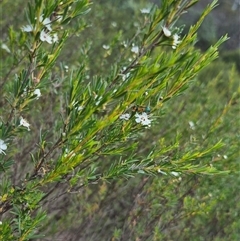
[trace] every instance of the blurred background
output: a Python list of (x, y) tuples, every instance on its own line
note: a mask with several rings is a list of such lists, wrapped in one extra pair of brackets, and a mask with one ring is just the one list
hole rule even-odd
[[(123, 179), (89, 186), (78, 193), (68, 195), (51, 202), (47, 202), (43, 205), (51, 214), (51, 220), (41, 229), (48, 235), (44, 238), (38, 240), (66, 240), (70, 241), (99, 240), (137, 240), (156, 240), (231, 241), (240, 240), (240, 196), (239, 189), (240, 183), (239, 134), (239, 94), (232, 96), (239, 88), (240, 54), (239, 44), (240, 36), (240, 0), (219, 0), (219, 6), (206, 18), (199, 32), (196, 47), (204, 51), (212, 45), (223, 35), (228, 34), (230, 39), (220, 47), (220, 58), (202, 71), (189, 89), (177, 99), (168, 102), (164, 108), (161, 122), (140, 138), (142, 145), (138, 152), (144, 155), (151, 149), (151, 144), (163, 137), (171, 142), (179, 132), (185, 141), (200, 145), (213, 144), (222, 139), (225, 145), (216, 155), (204, 161), (217, 167), (221, 170), (231, 170), (230, 175), (208, 176), (187, 175), (148, 177), (140, 175), (128, 180)], [(150, 10), (152, 2), (161, 6), (161, 1), (133, 0), (118, 1), (114, 0), (93, 0), (91, 12), (85, 17), (76, 21), (72, 27), (73, 33), (68, 43), (65, 47), (53, 74), (58, 77), (64, 66), (75, 69), (84, 63), (89, 73), (89, 77), (96, 75), (108, 76), (111, 71), (111, 66), (120, 61), (121, 53), (125, 51), (125, 43), (130, 41), (142, 25), (145, 15), (142, 10)], [(4, 46), (7, 42), (9, 28), (19, 29), (27, 23), (24, 11), (28, 1), (17, 0), (13, 1), (2, 0), (0, 4), (1, 18), (1, 54), (2, 58), (1, 77), (6, 76), (9, 64), (13, 60), (9, 58), (9, 53)], [(197, 20), (210, 0), (202, 0), (187, 11), (176, 25), (185, 27), (182, 36)], [(44, 122), (51, 114), (51, 102), (57, 94), (57, 89), (53, 85), (48, 94), (42, 100), (45, 105), (43, 117)], [(215, 135), (209, 129), (211, 124), (218, 121), (222, 122)], [(208, 143), (204, 143), (204, 136), (209, 136)], [(105, 161), (114, 161), (110, 159), (103, 161), (103, 169)]]

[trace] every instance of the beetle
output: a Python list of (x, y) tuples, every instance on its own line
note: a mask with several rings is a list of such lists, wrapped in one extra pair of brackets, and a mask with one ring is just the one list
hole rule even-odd
[(144, 113), (149, 113), (150, 111), (151, 110), (149, 106), (145, 106), (135, 105), (132, 107), (132, 111), (135, 112), (141, 113), (146, 112)]

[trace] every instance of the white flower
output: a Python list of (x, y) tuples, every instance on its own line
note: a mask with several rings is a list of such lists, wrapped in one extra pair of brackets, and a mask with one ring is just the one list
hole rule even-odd
[(53, 43), (58, 42), (58, 37), (57, 33), (54, 33), (52, 36), (52, 41)]
[(106, 44), (102, 45), (102, 47), (106, 50), (107, 50), (111, 47), (108, 45), (104, 45)]
[(136, 54), (140, 53), (139, 52), (139, 47), (137, 46), (132, 46), (131, 51), (132, 52)]
[(69, 67), (66, 65), (64, 65), (64, 68), (67, 73), (69, 71)]
[(2, 42), (1, 48), (5, 50), (9, 53), (11, 52), (7, 45), (3, 43)]
[(58, 42), (58, 36), (55, 32), (52, 36), (50, 33), (43, 30), (42, 30), (40, 34), (40, 40), (44, 42), (45, 41), (49, 43), (50, 44), (57, 42)]
[(24, 32), (32, 32), (33, 30), (33, 26), (31, 25), (26, 25), (22, 27), (21, 26), (21, 30)]
[(124, 82), (127, 78), (128, 80), (128, 78), (130, 75), (130, 73), (126, 73), (128, 74), (122, 74), (122, 78)]
[(40, 89), (35, 89), (33, 93), (35, 96), (36, 94), (36, 99), (38, 99), (42, 96), (41, 95)]
[(56, 19), (57, 19), (57, 22), (61, 22), (63, 18), (62, 16), (58, 15)]
[(127, 42), (125, 41), (122, 42), (122, 43), (125, 48), (128, 46)]
[(195, 125), (193, 121), (189, 121), (188, 123), (190, 127), (190, 129), (194, 130), (195, 129)]
[(79, 106), (78, 108), (77, 106), (77, 111), (82, 111), (84, 108), (84, 106)]
[(144, 9), (140, 9), (141, 13), (145, 14), (149, 14), (150, 12), (150, 8), (142, 8)]
[(126, 113), (127, 114), (122, 114), (119, 118), (123, 120), (129, 120), (130, 116), (130, 114)]
[(179, 172), (176, 172), (172, 171), (171, 174), (176, 177), (180, 175)]
[(111, 24), (114, 28), (115, 26), (116, 28), (117, 24), (116, 22), (112, 22)]
[(3, 151), (7, 149), (7, 145), (5, 143), (1, 138), (0, 141), (0, 154), (3, 154), (1, 153), (5, 154), (7, 154)]
[(52, 31), (51, 24), (50, 26), (51, 22), (50, 18), (47, 18), (43, 19), (43, 15), (41, 15), (39, 21), (40, 19), (40, 23), (41, 21), (43, 25), (50, 31)]
[[(129, 78), (130, 74), (129, 72), (128, 72), (124, 74), (120, 74), (122, 77), (123, 81), (124, 81)], [(122, 71), (120, 72), (124, 73), (127, 68), (128, 67), (123, 67)]]
[(30, 125), (23, 117), (20, 117), (20, 122), (19, 126), (23, 126), (27, 128), (28, 130), (29, 131), (30, 131), (30, 127), (29, 129)]
[(145, 126), (149, 126), (150, 128), (151, 124), (151, 121), (152, 120), (148, 119), (148, 117), (147, 113), (144, 112), (140, 114), (136, 113), (135, 116), (136, 117), (135, 121), (138, 123), (140, 123)]
[(52, 44), (53, 40), (52, 42), (52, 36), (48, 33), (43, 30), (42, 30), (40, 34), (40, 40), (44, 42), (45, 41), (49, 43), (50, 44)]
[(167, 173), (162, 171), (161, 171), (160, 167), (157, 171), (157, 172), (162, 174), (167, 175)]
[[(48, 31), (52, 31), (51, 25), (51, 21), (50, 18), (47, 18), (43, 19), (43, 15), (41, 15), (39, 20), (40, 20), (41, 23), (46, 27)], [(33, 25), (29, 24), (30, 25), (26, 25), (22, 27), (21, 26), (21, 30), (24, 32), (32, 32), (34, 29)]]
[(102, 99), (102, 96), (98, 97), (98, 95), (96, 95), (95, 98), (95, 100), (97, 100), (95, 104), (97, 107), (99, 105)]
[(174, 34), (173, 37), (173, 43), (172, 48), (175, 49), (176, 49), (177, 45), (182, 41), (178, 40), (179, 38), (180, 37), (176, 34)]
[(164, 35), (167, 37), (170, 37), (171, 36), (171, 32), (168, 28), (164, 26), (165, 27), (162, 27)]

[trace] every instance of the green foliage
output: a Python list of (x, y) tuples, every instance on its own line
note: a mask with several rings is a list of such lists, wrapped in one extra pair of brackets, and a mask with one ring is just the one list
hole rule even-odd
[(228, 63), (231, 62), (235, 63), (236, 66), (238, 71), (240, 72), (240, 65), (239, 61), (240, 57), (240, 49), (236, 50), (230, 51), (224, 53), (222, 57), (224, 61)]
[[(0, 227), (2, 240), (22, 240), (41, 239), (46, 234), (58, 240), (59, 230), (86, 230), (82, 240), (190, 240), (202, 240), (214, 237), (219, 241), (223, 237), (236, 239), (239, 222), (234, 216), (234, 203), (224, 204), (237, 193), (224, 185), (230, 185), (234, 177), (237, 184), (239, 180), (236, 175), (239, 131), (235, 116), (238, 111), (237, 105), (239, 98), (238, 74), (231, 65), (227, 66), (220, 61), (211, 64), (218, 56), (219, 46), (227, 40), (227, 36), (222, 37), (204, 52), (196, 50), (197, 33), (204, 19), (217, 6), (217, 0), (207, 6), (197, 22), (183, 36), (182, 28), (176, 27), (179, 17), (197, 1), (162, 1), (160, 6), (150, 6), (141, 12), (136, 8), (145, 6), (143, 1), (120, 4), (118, 10), (113, 8), (113, 2), (103, 1), (91, 4), (86, 0), (72, 0), (56, 1), (32, 0), (26, 7), (26, 20), (17, 28), (11, 27), (1, 41), (5, 61), (1, 69), (0, 132), (0, 173), (2, 181), (0, 188), (0, 212), (3, 216)], [(128, 19), (123, 23), (114, 21), (114, 17), (123, 18), (128, 14), (136, 15), (136, 22)], [(106, 31), (101, 31), (100, 19), (105, 25)], [(212, 231), (215, 221), (220, 225)], [(107, 16), (105, 11), (110, 10), (111, 15)], [(225, 207), (226, 215), (220, 215)], [(202, 224), (209, 225), (203, 231)], [(225, 203), (219, 206), (219, 199)], [(107, 214), (112, 209), (112, 216)], [(57, 206), (61, 212), (55, 211)], [(100, 219), (105, 226), (99, 224)], [(90, 223), (87, 229), (85, 223)]]

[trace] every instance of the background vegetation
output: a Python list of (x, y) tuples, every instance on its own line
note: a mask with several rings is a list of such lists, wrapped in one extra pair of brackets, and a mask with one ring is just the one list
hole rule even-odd
[[(163, 88), (155, 98), (146, 97), (149, 90), (142, 91), (142, 97), (138, 101), (151, 107), (151, 116), (155, 120), (150, 129), (130, 126), (134, 129), (132, 142), (125, 141), (124, 148), (120, 145), (125, 137), (120, 136), (112, 150), (104, 149), (106, 156), (100, 150), (95, 151), (95, 139), (83, 148), (95, 153), (81, 152), (91, 160), (79, 169), (70, 166), (69, 177), (63, 169), (61, 177), (53, 178), (54, 169), (65, 155), (70, 155), (66, 148), (70, 150), (80, 140), (77, 134), (60, 150), (54, 150), (52, 156), (46, 162), (36, 180), (32, 173), (43, 153), (48, 153), (54, 143), (64, 131), (60, 120), (65, 118), (67, 112), (72, 113), (70, 97), (74, 92), (74, 85), (79, 98), (87, 86), (105, 91), (107, 87), (99, 84), (103, 80), (112, 81), (114, 74), (135, 59), (131, 50), (141, 39), (141, 30), (148, 15), (140, 10), (151, 8), (153, 2), (161, 7), (162, 1), (113, 1), (106, 0), (92, 1), (91, 11), (69, 23), (69, 37), (59, 57), (39, 85), (42, 95), (36, 102), (29, 101), (22, 110), (15, 108), (13, 114), (9, 111), (13, 105), (15, 96), (10, 94), (15, 89), (16, 78), (27, 65), (26, 50), (27, 35), (21, 32), (21, 27), (27, 24), (24, 9), (27, 9), (27, 1), (1, 1), (1, 62), (0, 99), (1, 139), (9, 133), (11, 144), (6, 151), (6, 155), (0, 155), (1, 165), (1, 198), (0, 235), (7, 240), (87, 240), (193, 240), (236, 241), (240, 239), (239, 148), (239, 70), (239, 39), (238, 20), (239, 2), (219, 1), (220, 5), (207, 17), (199, 31), (197, 44), (188, 51), (204, 53), (225, 33), (229, 33), (230, 39), (220, 46), (220, 57), (195, 75), (179, 93), (170, 98), (164, 98), (169, 93)], [(200, 1), (185, 13), (176, 24), (182, 31), (182, 36), (188, 33), (190, 26), (196, 23), (209, 1)], [(95, 109), (93, 114), (100, 119), (118, 108), (119, 98), (114, 102), (99, 103), (101, 108)], [(154, 146), (171, 149), (157, 157), (161, 160), (161, 170), (148, 169)], [(140, 166), (146, 164), (141, 171), (135, 172), (128, 170), (117, 169), (121, 160), (121, 150), (124, 158), (128, 158)], [(147, 56), (150, 75), (152, 70), (149, 61), (162, 55), (167, 46), (161, 46)], [(25, 127), (16, 128), (19, 124), (18, 114), (23, 114), (31, 125), (31, 136)], [(24, 238), (23, 235), (33, 221), (40, 221), (33, 228), (34, 232)], [(112, 129), (106, 127), (97, 137), (106, 141), (111, 141), (105, 138)], [(81, 128), (81, 133), (95, 127), (86, 125)], [(173, 162), (169, 165), (167, 160), (180, 160), (185, 158), (186, 162)], [(83, 80), (79, 86), (73, 81), (78, 78)], [(129, 148), (134, 143), (139, 143), (133, 149)], [(145, 163), (137, 162), (138, 158), (146, 161)], [(146, 72), (135, 66), (145, 76)], [(207, 155), (203, 155), (204, 150), (210, 150)], [(44, 50), (38, 54), (44, 58)], [(15, 116), (10, 123), (9, 115)], [(216, 168), (213, 173), (209, 171), (212, 167)], [(130, 132), (130, 127), (125, 125), (126, 130)], [(21, 224), (26, 228), (21, 232)], [(35, 191), (37, 184), (41, 187)], [(34, 190), (32, 193), (24, 190)], [(50, 51), (51, 47), (45, 47)], [(99, 173), (103, 173), (100, 179)]]

